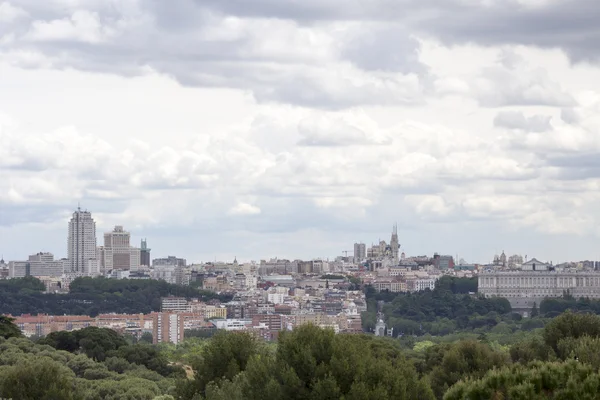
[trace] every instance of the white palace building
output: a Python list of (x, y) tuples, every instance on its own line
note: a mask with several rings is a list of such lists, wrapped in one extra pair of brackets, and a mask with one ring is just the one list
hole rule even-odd
[(561, 297), (567, 289), (571, 295), (576, 298), (584, 297), (595, 298), (600, 298), (600, 271), (568, 269), (562, 270), (556, 270), (549, 264), (541, 262), (534, 258), (529, 261), (523, 263), (521, 269), (490, 269), (481, 271), (478, 278), (478, 292), (487, 297), (503, 297), (508, 299), (514, 309), (525, 313), (532, 308), (534, 303), (540, 304), (541, 300), (547, 297)]

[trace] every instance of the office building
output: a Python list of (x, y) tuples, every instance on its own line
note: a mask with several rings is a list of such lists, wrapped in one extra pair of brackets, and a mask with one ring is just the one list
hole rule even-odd
[(186, 260), (181, 258), (178, 258), (174, 256), (169, 256), (166, 258), (161, 258), (155, 259), (152, 261), (152, 265), (155, 266), (169, 266), (182, 267), (186, 267)]
[(72, 218), (69, 223), (68, 242), (68, 252), (69, 268), (70, 272), (83, 274), (89, 272), (90, 266), (89, 260), (97, 260), (96, 226), (90, 211), (82, 211), (80, 207), (73, 214)]
[(8, 265), (9, 272), (8, 277), (11, 278), (18, 278), (27, 276), (42, 277), (60, 277), (64, 271), (64, 260), (54, 260), (54, 255), (51, 253), (41, 252), (30, 256), (27, 261), (10, 261)]
[(436, 253), (435, 252), (433, 262), (434, 266), (438, 269), (443, 270), (453, 269), (455, 264), (454, 263), (454, 258), (450, 255), (440, 255)]
[(161, 312), (173, 312), (177, 313), (184, 312), (190, 312), (190, 306), (186, 298), (182, 297), (162, 297), (161, 300)]
[(363, 243), (355, 243), (354, 246), (354, 261), (356, 262), (360, 262), (366, 259), (366, 245)]
[(104, 234), (104, 246), (98, 248), (101, 272), (104, 274), (114, 270), (123, 270), (138, 271), (140, 264), (140, 248), (130, 247), (130, 233), (124, 230), (122, 226), (115, 226), (113, 231)]
[(147, 243), (146, 239), (142, 239), (141, 241), (140, 256), (140, 265), (143, 266), (149, 267), (151, 264), (150, 255), (151, 249), (147, 247)]

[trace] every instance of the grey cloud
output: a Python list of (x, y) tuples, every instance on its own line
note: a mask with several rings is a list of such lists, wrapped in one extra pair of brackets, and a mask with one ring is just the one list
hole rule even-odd
[(600, 9), (597, 0), (572, 0), (550, 1), (534, 6), (520, 4), (513, 0), (499, 0), (487, 6), (480, 3), (449, 0), (376, 0), (368, 2), (351, 2), (339, 0), (309, 0), (301, 2), (283, 2), (275, 0), (261, 0), (250, 3), (242, 0), (198, 0), (198, 2), (220, 11), (235, 15), (276, 17), (310, 21), (332, 19), (357, 20), (392, 20), (400, 22), (424, 34), (433, 36), (446, 43), (475, 43), (483, 45), (517, 44), (530, 45), (546, 48), (563, 48), (575, 61), (590, 60), (597, 61), (600, 57)]
[(502, 0), (490, 6), (464, 6), (422, 21), (418, 27), (422, 32), (431, 34), (446, 43), (475, 43), (483, 45), (519, 44), (536, 46), (544, 48), (562, 48), (574, 61), (591, 60), (597, 61), (600, 57), (600, 7), (597, 0), (573, 0), (549, 1), (542, 5), (532, 6), (519, 5), (509, 0)]
[[(418, 61), (418, 43), (403, 30), (392, 27), (369, 32), (369, 27), (357, 27), (347, 42), (342, 36), (334, 39), (341, 48), (338, 55), (334, 48), (314, 49), (314, 41), (299, 30), (302, 26), (279, 20), (225, 20), (226, 16), (210, 8), (210, 4), (183, 1), (175, 7), (170, 3), (156, 1), (139, 3), (139, 8), (132, 6), (108, 7), (100, 2), (85, 3), (101, 25), (86, 37), (94, 37), (92, 43), (85, 41), (74, 31), (80, 27), (70, 27), (73, 32), (41, 40), (33, 40), (30, 33), (34, 27), (54, 21), (70, 26), (72, 14), (78, 7), (52, 7), (48, 4), (39, 6), (32, 2), (26, 3), (31, 16), (25, 25), (9, 28), (16, 40), (0, 46), (0, 52), (12, 62), (22, 65), (25, 61), (32, 67), (30, 59), (9, 58), (12, 50), (24, 50), (45, 55), (39, 62), (61, 69), (65, 68), (114, 73), (126, 76), (140, 75), (149, 67), (173, 77), (183, 84), (191, 86), (228, 87), (250, 90), (259, 102), (282, 102), (317, 108), (338, 109), (365, 104), (411, 104), (420, 102), (420, 78), (400, 74), (423, 74), (426, 70)], [(326, 23), (310, 27), (323, 35), (332, 35)], [(295, 43), (269, 42), (281, 35), (292, 38)], [(393, 71), (397, 74), (365, 75), (367, 70)], [(348, 59), (358, 68), (342, 72)], [(396, 43), (388, 52), (388, 39)], [(284, 8), (294, 9), (293, 5), (287, 4)]]
[[(280, 102), (325, 109), (340, 109), (361, 105), (420, 104), (431, 80), (426, 67), (419, 60), (420, 44), (410, 35), (432, 35), (448, 43), (476, 42), (482, 44), (529, 43), (535, 35), (535, 23), (527, 28), (509, 27), (509, 15), (525, 21), (553, 16), (556, 25), (561, 26), (560, 11), (564, 9), (554, 4), (530, 9), (516, 6), (507, 0), (492, 7), (466, 6), (459, 1), (378, 0), (370, 2), (350, 2), (338, 0), (309, 0), (302, 2), (220, 0), (186, 1), (174, 4), (162, 1), (124, 2), (112, 6), (96, 1), (61, 7), (26, 0), (22, 5), (30, 14), (27, 24), (11, 28), (16, 40), (0, 47), (0, 53), (8, 54), (15, 49), (41, 52), (54, 67), (106, 72), (130, 76), (142, 74), (147, 66), (172, 76), (184, 85), (248, 89), (259, 102)], [(534, 79), (527, 82), (505, 82), (512, 77), (488, 70), (491, 79), (499, 84), (490, 91), (481, 90), (475, 94), (483, 106), (545, 104), (571, 107), (575, 102), (556, 87), (544, 87), (545, 83)], [(96, 14), (107, 37), (94, 44), (79, 41), (77, 37), (39, 42), (28, 40), (27, 32), (35, 20), (46, 21), (69, 19), (74, 11), (84, 6)], [(301, 36), (286, 49), (284, 42), (263, 47), (264, 42), (281, 34), (295, 36), (303, 26), (331, 36), (335, 46), (312, 49), (314, 42)], [(583, 27), (569, 25), (567, 20), (563, 29), (574, 29), (561, 36), (584, 47), (589, 39), (577, 34)], [(340, 21), (354, 21), (343, 28), (348, 31), (344, 36), (334, 24)], [(353, 71), (340, 71), (349, 60), (357, 69)], [(510, 36), (504, 39), (488, 31), (498, 29)], [(512, 69), (516, 61), (506, 56), (504, 62)], [(226, 20), (228, 15), (243, 17), (237, 20)], [(574, 10), (562, 17), (578, 15)], [(278, 19), (253, 19), (252, 18), (288, 18), (284, 21)], [(544, 37), (546, 28), (542, 26), (540, 35)], [(523, 37), (515, 33), (522, 29)], [(500, 21), (489, 22), (492, 17)]]
[(548, 165), (556, 168), (557, 178), (565, 180), (576, 180), (595, 179), (600, 178), (600, 153), (596, 152), (591, 153), (565, 154), (545, 156), (544, 159)]
[[(406, 6), (418, 4), (416, 0), (373, 0), (368, 2), (340, 0), (310, 0), (300, 1), (296, 0), (284, 2), (276, 0), (258, 0), (251, 2), (240, 0), (196, 0), (196, 3), (229, 14), (248, 17), (269, 17), (293, 19), (309, 23), (313, 21), (332, 20), (379, 20), (390, 19), (402, 15), (402, 11), (406, 11)], [(430, 3), (433, 1), (425, 0), (422, 4)]]
[(577, 112), (577, 111), (572, 108), (563, 108), (561, 111), (561, 119), (565, 122), (569, 124), (578, 124), (581, 119), (580, 115)]
[(342, 55), (364, 70), (379, 70), (398, 71), (404, 73), (417, 73), (422, 74), (426, 72), (426, 68), (419, 60), (419, 54), (420, 44), (403, 26), (386, 24), (382, 28), (377, 24), (368, 23), (359, 35), (347, 41)]
[(531, 132), (545, 132), (553, 129), (550, 123), (552, 116), (534, 115), (527, 118), (522, 112), (512, 111), (505, 111), (497, 114), (494, 120), (494, 126), (502, 128), (515, 129)]

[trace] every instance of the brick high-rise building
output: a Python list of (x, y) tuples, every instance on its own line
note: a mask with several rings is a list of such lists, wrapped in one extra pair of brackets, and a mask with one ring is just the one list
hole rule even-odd
[(263, 324), (267, 326), (270, 331), (278, 331), (282, 330), (282, 316), (278, 314), (259, 314), (252, 317), (252, 326), (257, 327)]
[(181, 343), (184, 339), (184, 319), (182, 315), (175, 313), (162, 312), (153, 314), (153, 344), (162, 343), (172, 343), (176, 344)]

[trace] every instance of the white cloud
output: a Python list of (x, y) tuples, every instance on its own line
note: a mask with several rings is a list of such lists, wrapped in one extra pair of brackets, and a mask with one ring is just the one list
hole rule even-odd
[(305, 118), (301, 120), (298, 126), (298, 130), (302, 138), (299, 142), (300, 145), (313, 146), (340, 146), (363, 145), (387, 145), (391, 144), (391, 138), (381, 131), (364, 113), (351, 111), (340, 115), (321, 115), (310, 118)]
[(33, 21), (30, 32), (26, 35), (28, 39), (36, 41), (78, 41), (90, 43), (99, 43), (107, 39), (115, 33), (110, 29), (102, 24), (97, 13), (79, 10), (73, 13), (70, 17), (48, 21), (43, 21), (39, 20)]
[(28, 15), (26, 11), (21, 8), (12, 5), (10, 2), (5, 1), (0, 4), (0, 22), (9, 23), (20, 18)]
[(521, 130), (528, 132), (544, 132), (552, 129), (551, 121), (552, 117), (551, 116), (537, 115), (526, 117), (522, 112), (512, 111), (505, 111), (498, 113), (494, 119), (494, 125), (498, 127)]
[(238, 204), (231, 208), (229, 212), (232, 215), (256, 215), (261, 213), (261, 209), (259, 207), (246, 203), (238, 203)]

